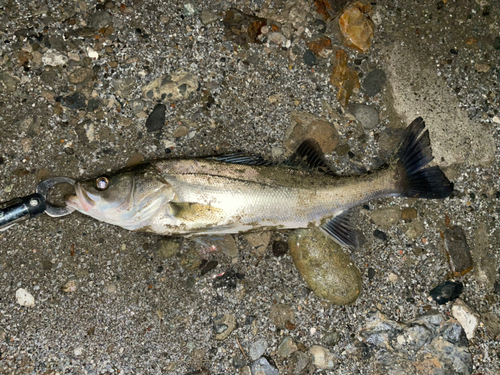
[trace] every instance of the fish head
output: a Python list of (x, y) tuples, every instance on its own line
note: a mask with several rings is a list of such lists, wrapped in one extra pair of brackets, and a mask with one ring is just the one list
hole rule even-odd
[(124, 171), (83, 181), (75, 182), (75, 195), (67, 196), (66, 201), (67, 206), (71, 207), (82, 213), (101, 221), (120, 226), (130, 230), (135, 230), (147, 225), (148, 221), (175, 196), (172, 187), (153, 170), (146, 168)]

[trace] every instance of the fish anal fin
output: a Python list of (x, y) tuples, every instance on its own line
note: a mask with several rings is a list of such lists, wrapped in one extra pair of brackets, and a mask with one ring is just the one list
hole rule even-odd
[(358, 250), (359, 247), (359, 240), (356, 232), (354, 228), (351, 223), (352, 210), (348, 210), (336, 216), (321, 226), (320, 230), (341, 245), (348, 246)]
[(325, 160), (324, 155), (318, 143), (313, 139), (306, 139), (301, 143), (297, 149), (283, 164), (287, 166), (294, 167), (299, 167), (304, 169), (317, 170), (321, 170), (327, 173), (331, 173), (329, 169)]

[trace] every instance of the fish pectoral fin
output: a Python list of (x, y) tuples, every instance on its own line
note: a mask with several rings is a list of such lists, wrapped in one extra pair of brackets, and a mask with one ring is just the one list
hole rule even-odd
[(292, 167), (300, 168), (308, 170), (318, 170), (328, 174), (334, 174), (330, 169), (327, 164), (322, 150), (318, 143), (313, 139), (306, 139), (301, 143), (297, 149), (283, 164), (287, 166)]
[(349, 246), (355, 249), (359, 249), (359, 243), (357, 234), (351, 223), (352, 210), (348, 210), (336, 216), (323, 225), (321, 226), (320, 230), (341, 245)]
[(212, 225), (217, 223), (222, 214), (222, 209), (211, 206), (198, 203), (182, 202), (170, 202), (172, 213), (174, 217), (180, 220), (191, 222), (198, 222), (201, 224)]

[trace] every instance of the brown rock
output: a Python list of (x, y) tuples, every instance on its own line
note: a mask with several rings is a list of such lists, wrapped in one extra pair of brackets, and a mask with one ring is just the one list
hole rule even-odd
[(226, 29), (226, 36), (240, 45), (248, 45), (248, 43), (258, 43), (259, 41), (258, 37), (262, 34), (261, 28), (267, 25), (267, 19), (246, 14), (236, 9), (232, 8), (227, 11), (223, 20), (223, 23)]
[(327, 21), (333, 18), (348, 4), (349, 0), (314, 0), (317, 12), (323, 16), (326, 21)]
[(349, 68), (347, 64), (347, 55), (344, 50), (339, 50), (336, 54), (337, 61), (332, 73), (330, 80), (333, 85), (337, 86), (339, 90), (337, 94), (337, 99), (342, 106), (346, 107), (353, 92), (360, 89), (360, 84), (357, 72), (353, 69)]
[(361, 52), (365, 52), (370, 48), (373, 37), (374, 23), (368, 18), (372, 10), (370, 5), (368, 3), (366, 6), (359, 2), (356, 2), (346, 9), (339, 19), (340, 30), (345, 39), (346, 46), (353, 48)]
[(473, 269), (473, 263), (471, 253), (465, 234), (462, 228), (458, 226), (453, 226), (452, 228), (445, 231), (444, 236), (444, 244), (451, 270), (455, 276), (461, 276)]
[(282, 328), (286, 327), (287, 323), (290, 324), (294, 319), (294, 312), (291, 306), (284, 304), (276, 304), (271, 307), (270, 318), (273, 324), (278, 327)]
[(137, 153), (128, 159), (126, 163), (127, 167), (131, 167), (142, 163), (144, 162), (144, 157), (141, 153)]
[(84, 82), (91, 79), (93, 76), (93, 70), (88, 68), (80, 68), (71, 73), (68, 79), (70, 83), (75, 84), (83, 83)]
[(308, 48), (317, 56), (322, 57), (327, 57), (333, 52), (331, 40), (327, 37), (325, 36), (321, 36), (312, 40), (307, 43)]
[(18, 60), (20, 65), (25, 65), (28, 61), (32, 59), (32, 55), (29, 53), (25, 51), (20, 51), (18, 54)]
[(411, 220), (417, 218), (417, 211), (414, 207), (403, 208), (401, 215), (401, 219), (406, 221)]
[(173, 134), (174, 138), (177, 138), (182, 137), (188, 135), (189, 131), (189, 130), (187, 127), (183, 126), (179, 126)]
[(291, 114), (292, 126), (288, 128), (285, 134), (285, 146), (288, 150), (293, 152), (297, 149), (301, 142), (307, 139), (315, 139), (318, 143), (324, 153), (331, 153), (336, 147), (338, 143), (338, 134), (334, 126), (330, 123), (322, 118), (316, 117), (309, 113), (295, 112)]

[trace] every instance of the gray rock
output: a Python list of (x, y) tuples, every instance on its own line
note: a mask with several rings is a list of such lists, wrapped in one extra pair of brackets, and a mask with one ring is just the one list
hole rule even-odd
[(297, 346), (293, 340), (291, 336), (286, 336), (282, 341), (278, 347), (277, 352), (278, 355), (282, 357), (288, 357), (297, 350)]
[(368, 96), (372, 97), (379, 93), (385, 85), (387, 80), (385, 72), (381, 69), (375, 69), (368, 74), (362, 83), (362, 89)]
[(202, 21), (203, 25), (206, 25), (218, 20), (219, 18), (219, 16), (205, 9), (203, 9), (201, 13), (201, 23)]
[(307, 49), (303, 56), (303, 60), (305, 64), (311, 67), (315, 65), (317, 65), (317, 61), (316, 57), (313, 52), (309, 49)]
[(136, 87), (136, 83), (135, 79), (131, 77), (115, 80), (113, 84), (116, 89), (118, 94), (123, 98), (128, 98)]
[(348, 105), (349, 111), (355, 116), (357, 120), (364, 128), (368, 129), (372, 129), (378, 125), (379, 119), (379, 114), (372, 106), (363, 104), (354, 103)]
[(287, 322), (293, 322), (295, 316), (293, 310), (290, 305), (280, 304), (276, 304), (271, 307), (270, 318), (271, 322), (278, 327), (284, 328)]
[(472, 254), (474, 273), (476, 280), (484, 286), (487, 291), (491, 291), (494, 289), (497, 266), (494, 254), (489, 251), (489, 236), (486, 223), (479, 223), (476, 230), (475, 237), (475, 244), (472, 250)]
[(322, 341), (326, 346), (330, 346), (331, 347), (337, 345), (340, 341), (342, 337), (341, 336), (339, 332), (333, 331), (334, 332), (329, 332), (325, 334)]
[(375, 225), (385, 229), (389, 228), (400, 220), (401, 216), (401, 209), (394, 207), (385, 208), (374, 210), (371, 214), (371, 218)]
[(357, 299), (361, 291), (362, 285), (360, 272), (348, 256), (337, 243), (328, 238), (317, 229), (311, 230), (300, 229), (293, 231), (289, 238), (289, 245), (292, 257), (296, 266), (304, 280), (317, 296), (323, 298), (336, 305), (344, 305), (352, 303)]
[(161, 100), (172, 101), (190, 98), (198, 88), (199, 85), (197, 77), (190, 73), (182, 71), (162, 76), (151, 82), (142, 89), (144, 97), (153, 100)]
[(5, 71), (1, 71), (3, 72), (0, 72), (0, 84), (1, 88), (7, 92), (11, 92), (15, 91), (20, 80), (16, 77), (12, 75)]
[(98, 11), (91, 15), (89, 22), (90, 27), (96, 30), (98, 30), (107, 26), (111, 23), (112, 19), (111, 15), (106, 11)]
[(80, 92), (76, 92), (72, 94), (63, 98), (62, 103), (65, 106), (72, 109), (81, 109), (86, 108), (87, 104), (86, 103), (86, 98), (84, 94)]
[(315, 373), (314, 368), (312, 364), (312, 357), (306, 353), (299, 351), (295, 351), (290, 357), (288, 361), (288, 365), (286, 374), (295, 375), (300, 375), (308, 373)]
[(237, 325), (236, 323), (236, 319), (233, 315), (225, 314), (222, 318), (216, 319), (214, 322), (215, 339), (221, 341), (226, 339), (233, 332)]
[(162, 104), (157, 104), (154, 108), (150, 115), (148, 117), (146, 123), (146, 128), (148, 132), (152, 132), (156, 131), (161, 130), (165, 123), (166, 111), (166, 106)]
[(317, 368), (324, 369), (333, 369), (337, 361), (335, 356), (326, 348), (322, 346), (318, 345), (314, 345), (309, 349), (309, 353), (313, 359), (313, 363)]
[(454, 300), (459, 297), (463, 290), (463, 284), (458, 281), (447, 281), (438, 285), (432, 289), (429, 293), (432, 298), (437, 304), (442, 305)]
[(48, 39), (49, 45), (50, 43), (50, 48), (51, 48), (55, 49), (59, 51), (65, 51), (66, 49), (66, 44), (62, 36), (63, 35), (59, 35), (55, 34), (56, 35), (50, 35)]
[(144, 102), (141, 100), (137, 99), (130, 102), (130, 106), (133, 113), (136, 114), (142, 111), (144, 107)]
[(264, 354), (268, 347), (268, 345), (267, 341), (263, 338), (260, 339), (252, 343), (249, 350), (249, 355), (251, 360), (254, 361), (261, 357)]
[(450, 229), (447, 229), (444, 234), (444, 246), (449, 259), (450, 267), (455, 276), (461, 276), (470, 271), (473, 267), (472, 257), (468, 243), (464, 232), (462, 228), (458, 226), (454, 226)]
[(279, 375), (279, 371), (274, 365), (270, 364), (267, 358), (263, 357), (251, 363), (250, 367), (253, 375)]
[(363, 331), (363, 336), (370, 349), (374, 351), (375, 366), (380, 369), (381, 373), (393, 374), (400, 373), (413, 373), (416, 369), (418, 374), (422, 373), (435, 375), (452, 374), (469, 375), (472, 371), (472, 357), (468, 350), (468, 342), (463, 329), (455, 319), (448, 319), (440, 313), (433, 311), (428, 314), (419, 317), (405, 324), (392, 321), (376, 310), (368, 315), (367, 323)]

